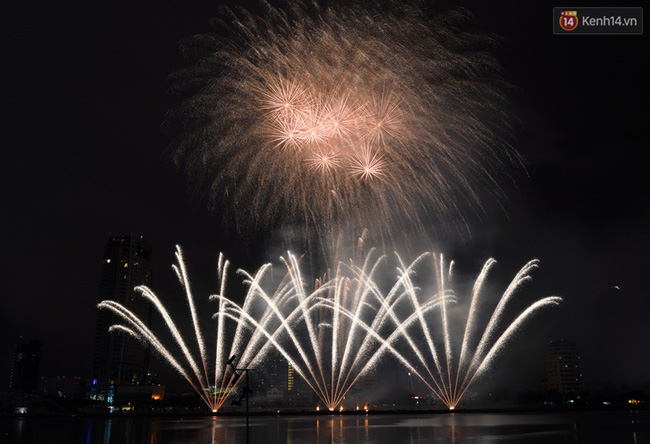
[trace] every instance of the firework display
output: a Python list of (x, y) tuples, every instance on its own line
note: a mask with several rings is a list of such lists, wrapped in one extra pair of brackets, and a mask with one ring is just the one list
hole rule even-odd
[[(173, 147), (174, 159), (196, 189), (207, 194), (210, 204), (243, 234), (263, 232), (265, 237), (299, 233), (308, 258), (314, 239), (328, 270), (307, 276), (293, 252), (283, 256), (282, 279), (274, 281), (272, 264), (263, 265), (254, 275), (239, 269), (247, 290), (241, 302), (227, 297), (224, 290), (229, 263), (220, 255), (218, 270), (221, 288), (211, 299), (217, 301), (214, 358), (206, 344), (180, 249), (176, 271), (187, 296), (195, 345), (188, 345), (172, 317), (150, 288), (138, 289), (159, 311), (178, 351), (173, 351), (128, 309), (112, 301), (103, 301), (98, 308), (111, 311), (122, 321), (110, 329), (132, 335), (151, 348), (188, 381), (213, 412), (219, 410), (241, 380), (235, 369), (263, 366), (270, 353), (281, 356), (330, 411), (339, 409), (356, 382), (376, 369), (381, 360), (390, 356), (418, 378), (448, 409), (454, 410), (471, 385), (489, 368), (516, 331), (539, 310), (562, 303), (558, 296), (545, 297), (512, 316), (511, 300), (539, 263), (535, 259), (523, 267), (500, 297), (486, 322), (479, 320), (486, 278), (496, 262), (489, 258), (474, 283), (469, 307), (464, 313), (452, 274), (453, 263), (434, 253), (422, 254), (410, 262), (365, 246), (396, 246), (400, 235), (408, 252), (415, 238), (420, 248), (427, 244), (430, 232), (468, 231), (470, 214), (482, 211), (486, 198), (499, 199), (508, 168), (522, 161), (510, 145), (512, 117), (507, 110), (501, 71), (490, 51), (495, 41), (475, 29), (468, 14), (459, 10), (442, 12), (412, 4), (384, 1), (371, 5), (289, 1), (277, 7), (261, 1), (254, 11), (221, 9), (212, 32), (184, 40), (181, 49), (190, 62), (171, 76), (172, 90), (184, 98), (170, 111), (166, 125), (178, 132)], [(351, 258), (346, 254), (356, 233), (363, 233)], [(455, 329), (458, 319), (464, 320), (462, 332)], [(396, 268), (386, 268), (386, 263), (395, 260)]]
[[(386, 258), (372, 250), (358, 261), (340, 262), (330, 276), (311, 280), (306, 278), (295, 255), (289, 252), (283, 260), (286, 272), (276, 285), (270, 277), (272, 264), (266, 264), (253, 274), (238, 270), (248, 288), (243, 304), (237, 304), (224, 293), (229, 264), (221, 254), (218, 265), (220, 291), (209, 299), (218, 301), (214, 355), (206, 349), (205, 336), (197, 318), (195, 304), (181, 251), (177, 246), (178, 264), (174, 268), (185, 291), (192, 319), (194, 341), (185, 340), (177, 325), (157, 296), (147, 287), (138, 287), (141, 294), (153, 303), (173, 338), (174, 350), (147, 327), (146, 323), (122, 305), (112, 301), (102, 301), (98, 307), (113, 312), (121, 322), (111, 327), (112, 331), (130, 334), (155, 351), (188, 382), (214, 413), (220, 409), (241, 380), (241, 376), (230, 371), (226, 362), (231, 356), (237, 367), (262, 366), (270, 351), (275, 350), (287, 361), (330, 411), (339, 408), (354, 384), (374, 369), (386, 355), (390, 355), (419, 379), (452, 411), (468, 389), (494, 362), (505, 345), (530, 317), (542, 308), (559, 305), (560, 297), (546, 297), (530, 305), (508, 324), (504, 320), (510, 301), (521, 286), (531, 280), (530, 272), (537, 267), (538, 261), (531, 261), (519, 271), (499, 300), (486, 326), (477, 317), (477, 300), (482, 296), (486, 279), (495, 262), (492, 258), (486, 262), (473, 287), (470, 307), (467, 312), (464, 333), (455, 335), (449, 328), (449, 311), (458, 301), (452, 278), (453, 263), (446, 264), (443, 257), (432, 253), (423, 254), (409, 265), (396, 256), (399, 265), (397, 278), (385, 287), (376, 278), (385, 273)], [(436, 287), (430, 295), (422, 291), (413, 280), (417, 271)], [(453, 352), (452, 337), (463, 337), (460, 352)]]
[(493, 40), (471, 29), (471, 20), (464, 12), (436, 12), (410, 5), (387, 2), (370, 8), (338, 4), (329, 6), (297, 1), (277, 8), (263, 2), (257, 15), (243, 10), (233, 12), (224, 8), (213, 22), (214, 32), (187, 39), (181, 46), (190, 63), (172, 75), (172, 89), (185, 97), (169, 114), (168, 124), (179, 132), (174, 147), (175, 162), (186, 170), (190, 183), (206, 192), (218, 212), (229, 211), (240, 230), (296, 228), (304, 233), (331, 237), (331, 233), (358, 233), (366, 227), (375, 238), (391, 238), (395, 233), (431, 225), (437, 230), (466, 229), (467, 212), (480, 210), (485, 196), (499, 197), (506, 166), (520, 161), (508, 143), (511, 122), (506, 109), (499, 66), (488, 51)]

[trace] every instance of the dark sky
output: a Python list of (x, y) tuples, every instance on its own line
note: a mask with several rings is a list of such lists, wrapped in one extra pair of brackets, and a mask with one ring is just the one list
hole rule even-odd
[[(217, 2), (195, 0), (179, 2), (15, 2), (0, 18), (2, 62), (0, 92), (2, 241), (0, 292), (0, 387), (6, 387), (12, 346), (19, 335), (43, 341), (42, 375), (89, 375), (100, 264), (107, 235), (136, 232), (150, 238), (154, 247), (154, 287), (164, 294), (179, 295), (170, 268), (175, 243), (183, 245), (199, 290), (212, 284), (218, 251), (224, 251), (237, 266), (259, 266), (266, 252), (240, 246), (235, 234), (223, 231), (220, 216), (209, 214), (203, 201), (192, 197), (164, 151), (171, 140), (159, 128), (172, 99), (167, 92), (167, 76), (182, 64), (177, 45), (182, 38), (209, 30), (208, 19), (216, 13)], [(473, 222), (472, 238), (442, 240), (449, 255), (476, 273), (485, 259), (495, 256), (506, 275), (513, 275), (529, 258), (540, 258), (543, 264), (530, 291), (533, 297), (560, 294), (566, 301), (562, 308), (539, 315), (515, 341), (502, 366), (515, 372), (517, 360), (526, 359), (532, 367), (519, 379), (533, 385), (541, 378), (545, 342), (563, 337), (573, 340), (582, 352), (586, 380), (637, 383), (650, 381), (650, 304), (647, 291), (649, 200), (646, 159), (648, 146), (648, 42), (645, 36), (556, 36), (552, 34), (552, 2), (542, 1), (525, 4), (465, 1), (441, 3), (466, 7), (486, 31), (500, 35), (505, 41), (497, 53), (513, 86), (511, 105), (521, 121), (515, 146), (527, 160), (528, 174), (506, 191), (505, 211), (496, 208)]]

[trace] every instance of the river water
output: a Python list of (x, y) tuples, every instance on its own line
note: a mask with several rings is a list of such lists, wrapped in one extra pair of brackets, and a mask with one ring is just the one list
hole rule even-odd
[[(331, 444), (336, 443), (395, 444), (410, 443), (447, 443), (456, 444), (469, 443), (494, 444), (542, 443), (546, 444), (567, 443), (597, 443), (633, 444), (650, 443), (650, 411), (609, 411), (604, 412), (516, 413), (483, 413), (391, 414), (370, 413), (369, 415), (257, 416), (250, 418), (248, 442), (253, 443)], [(242, 417), (196, 417), (180, 418), (158, 417), (123, 417), (31, 418), (0, 418), (0, 444), (10, 444), (242, 444), (246, 443), (246, 419)]]

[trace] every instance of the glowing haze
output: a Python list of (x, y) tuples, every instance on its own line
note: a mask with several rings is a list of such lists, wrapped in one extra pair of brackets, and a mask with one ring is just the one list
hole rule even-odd
[(436, 229), (464, 229), (468, 210), (479, 210), (486, 193), (498, 198), (506, 166), (519, 160), (508, 143), (509, 126), (498, 65), (489, 52), (492, 40), (472, 30), (471, 20), (464, 12), (436, 12), (394, 3), (371, 7), (335, 5), (322, 8), (318, 3), (289, 2), (279, 9), (263, 2), (256, 16), (248, 11), (223, 9), (213, 22), (214, 32), (187, 39), (181, 47), (191, 63), (172, 75), (172, 89), (186, 98), (170, 112), (168, 122), (178, 133), (174, 151), (177, 164), (186, 169), (191, 184), (207, 192), (213, 206), (233, 212), (238, 229), (296, 226), (308, 234), (355, 233), (367, 227), (372, 237), (386, 239), (407, 228), (419, 228), (431, 222)]

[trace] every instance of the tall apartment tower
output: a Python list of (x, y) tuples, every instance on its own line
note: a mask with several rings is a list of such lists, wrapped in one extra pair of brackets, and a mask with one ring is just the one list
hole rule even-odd
[[(152, 249), (150, 243), (141, 236), (132, 234), (127, 237), (118, 237), (112, 236), (107, 240), (102, 266), (99, 293), (99, 301), (110, 300), (120, 303), (150, 325), (152, 310), (151, 304), (133, 289), (137, 286), (142, 285), (151, 286), (152, 278)], [(108, 332), (110, 325), (123, 322), (118, 317), (107, 311), (97, 311), (96, 319), (95, 342), (93, 361), (93, 381), (98, 393), (104, 392), (112, 385), (141, 383), (147, 375), (150, 353), (139, 342), (125, 334)], [(106, 399), (101, 394), (97, 399)]]
[(41, 350), (41, 343), (36, 340), (27, 341), (22, 338), (15, 344), (12, 360), (9, 387), (10, 393), (36, 393), (38, 386), (38, 378)]
[(552, 342), (548, 349), (547, 360), (547, 377), (544, 383), (544, 387), (545, 391), (554, 392), (558, 393), (564, 398), (572, 397), (584, 391), (580, 357), (575, 344), (567, 340), (562, 339)]

